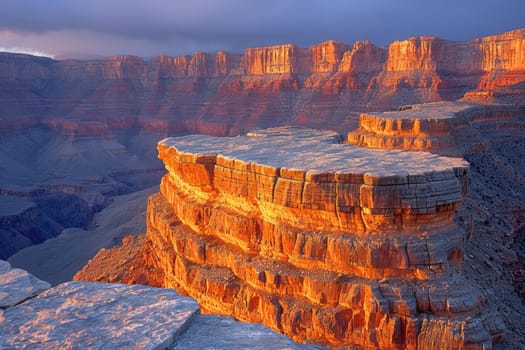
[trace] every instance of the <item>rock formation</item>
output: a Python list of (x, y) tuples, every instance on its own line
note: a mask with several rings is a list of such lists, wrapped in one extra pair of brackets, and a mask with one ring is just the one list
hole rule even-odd
[[(198, 305), (190, 298), (182, 298), (173, 291), (136, 285), (108, 284), (77, 282), (69, 282), (50, 289), (48, 283), (40, 281), (21, 269), (10, 269), (10, 265), (0, 259), (0, 307), (0, 348), (57, 348), (72, 349), (82, 347), (87, 347), (95, 349), (132, 347), (146, 349), (156, 349), (172, 345), (177, 337), (188, 327), (188, 322), (198, 310)], [(24, 284), (30, 279), (37, 288), (31, 293)], [(6, 299), (13, 301), (17, 297), (20, 303), (5, 303)], [(18, 283), (9, 276), (18, 276)]]
[(478, 105), (455, 102), (438, 102), (419, 105), (401, 107), (399, 111), (376, 113), (363, 113), (360, 117), (360, 127), (348, 133), (348, 143), (365, 147), (395, 149), (426, 150), (454, 152), (461, 155), (470, 150), (464, 148), (479, 147), (483, 146), (473, 140), (480, 129), (492, 130), (493, 134), (497, 132), (504, 134), (510, 132), (514, 133), (525, 129), (525, 105)]
[(40, 280), (20, 269), (12, 269), (7, 262), (0, 260), (0, 349), (21, 349), (50, 348), (73, 349), (85, 348), (94, 349), (122, 348), (145, 349), (174, 349), (197, 350), (211, 347), (215, 349), (254, 348), (254, 340), (260, 348), (270, 347), (274, 349), (314, 350), (313, 347), (299, 345), (261, 325), (239, 323), (229, 318), (214, 316), (201, 316), (196, 302), (188, 298), (182, 297), (172, 290), (136, 285), (132, 286), (110, 283), (68, 282), (53, 288), (47, 283)]
[[(229, 257), (210, 272), (212, 279), (190, 263), (175, 266), (194, 281), (193, 293), (206, 286), (220, 299), (222, 275), (236, 292), (242, 281), (252, 281), (254, 291), (271, 290), (253, 304), (251, 290), (243, 289), (244, 298), (232, 308), (239, 311), (246, 300), (250, 319), (278, 319), (265, 311), (278, 309), (278, 303), (259, 313), (273, 289), (283, 288), (306, 301), (306, 311), (290, 321), (293, 310), (281, 310), (283, 331), (305, 334), (303, 320), (326, 315), (307, 305), (332, 305), (341, 286), (365, 285), (355, 301), (362, 310), (367, 295), (378, 297), (379, 312), (404, 330), (416, 304), (416, 328), (427, 334), (440, 327), (429, 324), (442, 316), (436, 303), (421, 303), (421, 290), (466, 291), (461, 288), (440, 288), (440, 284), (469, 286), (456, 271), (465, 257), (467, 270), (476, 276), (483, 273), (495, 281), (508, 279), (495, 261), (517, 262), (510, 279), (523, 283), (523, 265), (508, 244), (519, 242), (523, 229), (522, 202), (522, 137), (506, 138), (523, 128), (523, 110), (519, 107), (460, 104), (412, 106), (404, 112), (383, 114), (370, 111), (397, 109), (398, 105), (459, 98), (468, 103), (524, 103), (524, 28), (514, 31), (465, 42), (451, 42), (433, 37), (418, 37), (393, 43), (385, 49), (363, 40), (352, 45), (330, 41), (304, 49), (291, 44), (248, 49), (242, 54), (198, 52), (192, 56), (142, 58), (123, 56), (91, 61), (67, 60), (61, 61), (24, 55), (0, 53), (0, 163), (0, 236), (17, 235), (14, 250), (31, 243), (24, 233), (53, 228), (49, 220), (38, 212), (43, 202), (54, 220), (73, 194), (88, 204), (87, 221), (111, 196), (139, 188), (154, 181), (156, 168), (143, 157), (144, 139), (182, 132), (198, 132), (214, 135), (236, 135), (255, 128), (290, 124), (346, 131), (357, 128), (359, 113), (364, 112), (360, 129), (348, 135), (348, 142), (374, 148), (391, 147), (459, 155), (466, 151), (476, 165), (475, 192), (466, 209), (460, 208), (462, 220), (473, 210), (479, 232), (485, 232), (485, 239), (464, 257), (461, 251), (463, 233), (450, 222), (463, 194), (457, 187), (442, 187), (433, 181), (404, 192), (408, 185), (396, 167), (391, 184), (361, 182), (321, 169), (321, 174), (305, 179), (310, 162), (281, 176), (275, 164), (261, 170), (245, 169), (241, 163), (203, 163), (200, 177), (188, 176), (185, 162), (178, 171), (187, 177), (174, 185), (168, 175), (163, 181), (164, 196), (152, 197), (150, 205), (188, 242), (170, 249), (170, 240), (158, 242), (150, 237), (137, 266), (149, 259), (169, 272), (155, 282), (176, 285), (166, 258), (148, 253), (161, 246), (157, 253), (183, 257), (198, 247), (197, 259), (215, 259), (213, 251)], [(479, 304), (453, 318), (469, 335), (471, 323), (460, 323), (471, 313), (473, 322), (485, 320), (476, 346), (499, 334), (500, 325), (489, 325)], [(225, 174), (196, 200), (189, 194), (206, 182), (206, 171), (217, 168)], [(403, 252), (400, 247), (419, 240), (424, 230), (427, 253)], [(362, 319), (370, 316), (369, 310), (356, 317), (357, 331), (345, 330), (349, 337), (359, 333)], [(150, 214), (149, 237), (164, 223)], [(319, 324), (312, 328), (312, 339), (326, 340)], [(218, 231), (220, 236), (211, 244), (199, 235)], [(233, 296), (228, 294), (224, 304), (208, 300), (210, 310), (223, 307)], [(99, 277), (104, 280), (126, 279), (117, 272)], [(409, 316), (391, 310), (406, 302)], [(355, 252), (350, 261), (331, 265), (340, 256), (346, 256)], [(342, 329), (337, 336), (330, 335), (328, 342), (341, 343)], [(324, 276), (336, 276), (337, 284), (324, 283)], [(252, 184), (270, 179), (254, 193)], [(270, 258), (287, 264), (267, 267)], [(251, 266), (236, 256), (255, 258)], [(179, 227), (175, 212), (189, 225)], [(51, 236), (67, 225), (59, 221)], [(449, 232), (451, 240), (442, 240), (439, 232)], [(384, 283), (397, 287), (395, 292), (385, 291)], [(173, 153), (166, 147), (164, 157), (167, 162)], [(144, 281), (132, 274), (126, 282)], [(488, 143), (481, 135), (498, 135)], [(278, 192), (266, 192), (279, 181)], [(176, 210), (164, 200), (180, 203)], [(227, 189), (236, 188), (240, 192), (221, 194)], [(259, 208), (252, 206), (251, 200), (265, 204)], [(405, 280), (416, 281), (404, 290)], [(276, 225), (291, 218), (290, 225)], [(358, 276), (349, 282), (345, 274)], [(245, 171), (256, 177), (243, 178)], [(338, 318), (351, 317), (343, 311)], [(452, 177), (437, 182), (454, 182)], [(446, 110), (447, 117), (435, 117)]]
[[(49, 283), (42, 281), (22, 269), (12, 268), (8, 262), (0, 260), (0, 312), (5, 309), (9, 308), (18, 304), (37, 295), (50, 287)], [(0, 314), (0, 323), (2, 319), (2, 314)]]
[(460, 159), (443, 157), (421, 152), (364, 149), (342, 144), (336, 133), (292, 128), (279, 128), (251, 133), (247, 136), (223, 139), (198, 135), (164, 139), (159, 144), (159, 156), (168, 170), (161, 183), (161, 193), (151, 197), (148, 205), (147, 236), (151, 246), (149, 260), (164, 273), (162, 284), (197, 298), (203, 309), (210, 312), (232, 315), (242, 320), (261, 322), (302, 342), (311, 342), (334, 346), (354, 345), (372, 349), (492, 348), (492, 340), (502, 336), (502, 326), (483, 311), (483, 297), (460, 274), (464, 236), (464, 231), (451, 220), (467, 189), (468, 163)]
[(242, 55), (220, 51), (214, 54), (200, 52), (178, 57), (158, 56), (149, 60), (128, 56), (86, 61), (72, 60), (55, 61), (51, 59), (4, 53), (0, 54), (0, 117), (11, 122), (0, 124), (0, 133), (23, 129), (35, 124), (58, 129), (69, 135), (74, 128), (80, 134), (104, 133), (104, 129), (139, 129), (172, 133), (182, 131), (196, 132), (223, 136), (238, 134), (246, 129), (292, 124), (353, 129), (357, 124), (350, 113), (393, 109), (406, 104), (457, 99), (472, 91), (494, 94), (503, 91), (514, 94), (523, 103), (523, 82), (525, 78), (525, 28), (466, 42), (452, 42), (433, 37), (415, 37), (391, 43), (386, 49), (363, 40), (350, 45), (331, 40), (305, 49), (292, 44), (247, 48)]
[(73, 276), (73, 280), (78, 281), (104, 282), (113, 283), (138, 284), (147, 285), (155, 287), (161, 287), (162, 271), (149, 264), (145, 259), (150, 255), (149, 245), (145, 247), (146, 239), (144, 234), (133, 236), (127, 236), (122, 239), (122, 244), (111, 249), (102, 248), (97, 253), (84, 267)]

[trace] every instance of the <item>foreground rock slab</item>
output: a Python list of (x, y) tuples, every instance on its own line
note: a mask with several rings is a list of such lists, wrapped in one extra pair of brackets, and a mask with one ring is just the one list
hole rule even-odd
[(192, 321), (188, 329), (180, 338), (172, 349), (175, 350), (199, 350), (203, 349), (224, 350), (238, 349), (249, 350), (264, 350), (268, 349), (283, 350), (319, 350), (323, 348), (309, 345), (298, 344), (294, 342), (289, 338), (281, 334), (276, 333), (270, 329), (260, 324), (239, 322), (231, 318), (214, 315), (197, 315)]
[(374, 113), (364, 113), (360, 115), (359, 128), (348, 133), (347, 138), (347, 143), (365, 147), (376, 148), (422, 150), (440, 151), (456, 149), (461, 154), (467, 148), (482, 147), (476, 137), (479, 132), (490, 130), (494, 134), (504, 138), (511, 132), (525, 129), (525, 105), (483, 105), (460, 102), (443, 101), (414, 105), (403, 106), (397, 111)]
[(0, 310), (13, 306), (25, 300), (30, 298), (47, 289), (50, 288), (50, 284), (40, 280), (24, 270), (15, 268), (13, 269), (7, 261), (0, 260)]
[(179, 335), (187, 329), (188, 323), (197, 312), (199, 308), (196, 302), (189, 298), (182, 297), (172, 290), (133, 285), (74, 282), (69, 282), (48, 290), (22, 304), (6, 309), (0, 317), (0, 348), (18, 348), (22, 349), (51, 348), (72, 349), (76, 348), (107, 349), (163, 349), (174, 344)]
[(461, 159), (403, 150), (365, 149), (342, 143), (336, 133), (306, 129), (283, 127), (254, 132), (242, 137), (224, 138), (195, 135), (164, 139), (158, 143), (159, 156), (168, 171), (161, 181), (160, 193), (150, 197), (147, 216), (148, 261), (164, 273), (161, 284), (196, 298), (204, 311), (233, 316), (243, 321), (260, 322), (301, 342), (346, 348), (351, 345), (366, 349), (490, 349), (493, 341), (501, 337), (503, 330), (495, 317), (488, 317), (481, 294), (461, 274), (465, 231), (451, 220), (467, 191), (468, 163)]

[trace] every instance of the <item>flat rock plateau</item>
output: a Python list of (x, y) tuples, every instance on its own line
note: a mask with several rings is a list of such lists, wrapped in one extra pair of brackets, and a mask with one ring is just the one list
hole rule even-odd
[[(222, 52), (144, 59), (127, 55), (95, 60), (60, 60), (0, 52), (0, 257), (16, 267), (1, 282), (13, 281), (27, 269), (19, 299), (0, 310), (2, 323), (17, 308), (53, 294), (101, 295), (93, 284), (61, 284), (72, 279), (169, 287), (196, 298), (203, 313), (213, 312), (262, 323), (298, 341), (336, 347), (437, 349), (442, 348), (524, 348), (525, 280), (525, 166), (524, 162), (525, 28), (464, 42), (453, 42), (434, 37), (412, 37), (381, 48), (366, 40), (348, 44), (330, 40), (304, 49), (291, 44), (246, 49), (242, 54)], [(279, 341), (271, 330), (211, 315), (193, 315), (185, 338), (169, 335), (177, 349), (191, 346), (197, 337), (212, 339), (214, 330), (229, 329), (213, 338), (230, 349), (233, 335), (240, 334), (253, 348), (276, 341), (276, 348), (299, 346), (283, 336)], [(134, 294), (133, 288), (147, 296), (150, 291), (112, 284), (106, 293)], [(56, 335), (47, 334), (40, 339), (54, 341)]]
[[(469, 192), (469, 177), (478, 189), (480, 184), (478, 156), (497, 156), (491, 148), (504, 142), (519, 145), (525, 114), (525, 109), (503, 105), (480, 105), (462, 102), (440, 102), (406, 107), (397, 112), (362, 114), (360, 127), (343, 138), (335, 132), (289, 127), (256, 130), (245, 135), (227, 138), (199, 135), (180, 136), (161, 140), (158, 145), (159, 157), (168, 171), (161, 180), (160, 193), (151, 196), (148, 204), (146, 237), (125, 240), (121, 247), (99, 252), (74, 279), (100, 281), (141, 279), (147, 283), (174, 288), (197, 299), (205, 312), (232, 315), (242, 320), (261, 322), (301, 342), (308, 342), (336, 348), (351, 345), (367, 349), (497, 348), (510, 345), (520, 347), (522, 340), (516, 321), (522, 306), (519, 257), (509, 236), (496, 238), (480, 217), (479, 200)], [(128, 272), (121, 268), (106, 269), (102, 266), (125, 256)], [(521, 196), (513, 191), (516, 201), (506, 200), (507, 205), (519, 207)], [(497, 291), (491, 287), (496, 280), (503, 288)], [(484, 277), (474, 272), (482, 269), (486, 270)], [(151, 273), (143, 273), (144, 266), (150, 266)], [(475, 261), (479, 255), (489, 260)], [(415, 151), (420, 148), (437, 153)], [(500, 186), (506, 183), (498, 178)]]

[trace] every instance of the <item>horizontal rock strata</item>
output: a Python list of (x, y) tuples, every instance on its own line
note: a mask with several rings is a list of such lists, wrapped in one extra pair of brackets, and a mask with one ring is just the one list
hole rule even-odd
[(491, 132), (498, 132), (525, 130), (525, 106), (497, 105), (483, 105), (458, 102), (437, 102), (418, 105), (400, 107), (399, 111), (375, 113), (364, 113), (360, 115), (359, 128), (348, 133), (347, 138), (348, 143), (365, 147), (395, 149), (426, 150), (439, 150), (457, 148), (468, 142), (472, 143), (476, 130), (491, 130)]
[(58, 129), (68, 136), (85, 137), (96, 133), (105, 137), (115, 129), (126, 130), (137, 128), (150, 132), (173, 134), (177, 132), (203, 133), (222, 136), (239, 134), (252, 128), (294, 124), (312, 127), (350, 130), (356, 128), (358, 112), (395, 109), (400, 105), (446, 100), (455, 100), (472, 91), (492, 92), (507, 91), (518, 94), (516, 99), (524, 104), (525, 58), (525, 28), (466, 42), (453, 42), (429, 36), (415, 37), (393, 42), (385, 49), (365, 40), (347, 44), (331, 40), (306, 48), (290, 44), (249, 48), (238, 54), (221, 51), (211, 54), (201, 52), (177, 57), (159, 56), (147, 60), (131, 56), (121, 56), (92, 60), (57, 60), (18, 54), (0, 53), (0, 113), (6, 122), (0, 122), (0, 134), (26, 129), (31, 126), (42, 125)]
[(161, 183), (161, 193), (151, 197), (148, 206), (147, 223), (151, 262), (164, 272), (163, 286), (175, 288), (196, 298), (205, 310), (263, 323), (300, 341), (335, 346), (355, 345), (363, 348), (402, 349), (460, 348), (491, 348), (491, 338), (501, 330), (481, 313), (483, 301), (478, 291), (469, 285), (458, 272), (462, 258), (463, 231), (452, 222), (452, 216), (465, 194), (468, 164), (460, 159), (435, 156), (429, 153), (362, 149), (338, 143), (341, 139), (334, 133), (292, 128), (278, 128), (251, 133), (244, 137), (224, 138), (189, 136), (165, 139), (159, 143), (159, 155), (168, 170)]
[(283, 335), (274, 332), (262, 325), (237, 322), (230, 318), (208, 315), (200, 315), (196, 301), (180, 296), (175, 291), (136, 285), (132, 286), (112, 283), (100, 283), (70, 282), (51, 288), (49, 283), (41, 281), (24, 270), (11, 268), (8, 262), (0, 260), (0, 349), (85, 349), (173, 349), (200, 350), (204, 348), (232, 349), (243, 348), (262, 348), (303, 350), (319, 348), (295, 343)]

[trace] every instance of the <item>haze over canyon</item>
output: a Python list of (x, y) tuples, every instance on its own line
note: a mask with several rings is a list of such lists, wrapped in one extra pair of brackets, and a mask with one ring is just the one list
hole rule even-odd
[[(173, 288), (198, 300), (201, 310), (261, 323), (300, 342), (332, 347), (359, 346), (364, 349), (525, 348), (522, 331), (525, 326), (525, 210), (525, 28), (458, 43), (430, 36), (413, 37), (381, 47), (367, 41), (346, 43), (330, 40), (304, 49), (293, 44), (248, 48), (242, 53), (219, 52), (145, 59), (131, 55), (89, 60), (63, 60), (0, 52), (0, 257), (54, 285), (72, 280), (136, 283)], [(89, 291), (90, 285), (64, 285)]]

